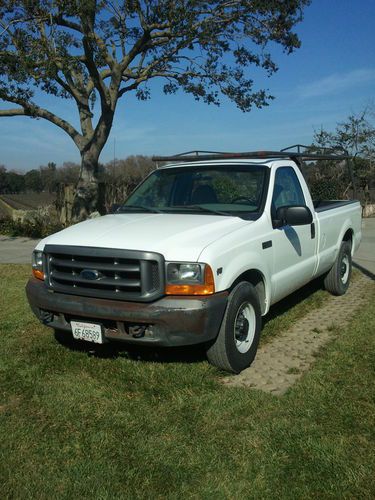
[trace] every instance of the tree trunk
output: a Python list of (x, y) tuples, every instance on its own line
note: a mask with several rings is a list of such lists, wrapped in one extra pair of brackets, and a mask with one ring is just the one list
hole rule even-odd
[(102, 114), (93, 134), (90, 134), (91, 124), (88, 131), (86, 125), (82, 122), (82, 128), (84, 135), (88, 136), (85, 143), (77, 144), (81, 153), (81, 169), (80, 176), (75, 193), (72, 214), (72, 221), (77, 222), (85, 219), (94, 212), (105, 213), (103, 186), (99, 181), (98, 176), (99, 167), (98, 162), (101, 151), (106, 143), (112, 127), (114, 114), (114, 108), (106, 107), (102, 110)]
[(86, 151), (81, 154), (81, 172), (79, 180), (76, 187), (74, 198), (72, 213), (72, 222), (76, 222), (84, 220), (92, 213), (97, 211), (101, 214), (105, 213), (103, 198), (101, 191), (102, 186), (99, 182), (98, 177), (98, 163), (100, 151), (99, 148), (92, 148), (88, 151)]

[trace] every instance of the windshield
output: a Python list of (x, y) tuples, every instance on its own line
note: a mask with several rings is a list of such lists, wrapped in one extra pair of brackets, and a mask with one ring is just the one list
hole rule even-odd
[(197, 212), (224, 215), (237, 215), (254, 214), (261, 211), (261, 207), (265, 190), (267, 167), (255, 165), (251, 166), (225, 165), (223, 166), (167, 168), (154, 171), (130, 196), (119, 211), (142, 211), (174, 213), (179, 212)]

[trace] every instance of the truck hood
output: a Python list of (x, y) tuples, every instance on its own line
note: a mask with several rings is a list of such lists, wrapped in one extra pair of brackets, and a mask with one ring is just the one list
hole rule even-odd
[(46, 244), (81, 246), (136, 250), (157, 252), (165, 256), (165, 260), (192, 261), (197, 261), (203, 249), (218, 239), (251, 223), (238, 217), (198, 214), (166, 214), (140, 213), (138, 214), (118, 214), (108, 215), (82, 222), (63, 230), (44, 239), (37, 245), (36, 250), (43, 250)]

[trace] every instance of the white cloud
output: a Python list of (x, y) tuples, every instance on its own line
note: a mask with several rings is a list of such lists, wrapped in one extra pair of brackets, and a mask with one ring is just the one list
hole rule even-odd
[(298, 95), (302, 98), (308, 98), (321, 96), (335, 93), (349, 89), (366, 83), (375, 82), (375, 69), (371, 68), (366, 69), (358, 69), (345, 74), (340, 74), (336, 73), (304, 85), (298, 87), (297, 89)]

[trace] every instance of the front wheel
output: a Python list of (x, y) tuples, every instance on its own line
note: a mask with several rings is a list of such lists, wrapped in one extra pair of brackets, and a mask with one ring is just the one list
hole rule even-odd
[(345, 294), (349, 286), (352, 268), (351, 245), (349, 241), (343, 241), (342, 243), (334, 265), (324, 279), (325, 288), (331, 293), (338, 296)]
[(260, 336), (261, 326), (261, 314), (258, 296), (253, 286), (247, 282), (240, 282), (230, 293), (226, 310), (219, 333), (215, 341), (210, 347), (207, 352), (207, 358), (212, 365), (229, 372), (238, 373), (249, 366), (254, 359), (257, 351)]

